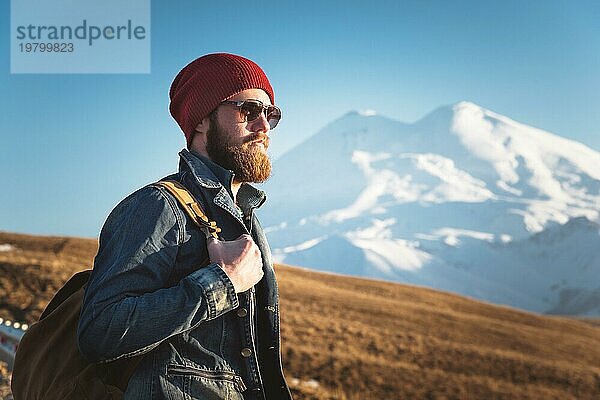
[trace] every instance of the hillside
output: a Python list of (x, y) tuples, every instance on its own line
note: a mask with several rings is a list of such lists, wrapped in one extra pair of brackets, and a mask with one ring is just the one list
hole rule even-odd
[[(567, 318), (542, 316), (484, 303), (463, 297), (420, 287), (322, 273), (278, 264), (277, 270), (281, 294), (283, 355), (286, 375), (297, 399), (592, 399), (600, 397), (600, 328), (594, 319), (580, 321)], [(56, 289), (74, 272), (91, 264), (97, 245), (93, 239), (41, 237), (0, 232), (0, 316), (29, 323), (36, 319)]]

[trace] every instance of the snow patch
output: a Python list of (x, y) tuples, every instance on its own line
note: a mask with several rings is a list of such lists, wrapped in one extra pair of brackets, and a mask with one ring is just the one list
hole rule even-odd
[(362, 116), (367, 116), (365, 117), (373, 116), (377, 115), (377, 112), (373, 109), (366, 109), (358, 111), (358, 114)]
[(423, 196), (423, 200), (435, 203), (452, 201), (481, 202), (495, 198), (494, 194), (486, 188), (486, 183), (473, 177), (468, 173), (457, 168), (452, 160), (437, 154), (408, 154), (401, 154), (399, 158), (409, 158), (413, 160), (417, 168), (426, 172), (439, 179), (442, 182)]
[(358, 166), (367, 180), (367, 186), (350, 206), (328, 212), (322, 217), (325, 222), (329, 221), (342, 222), (349, 219), (355, 218), (367, 212), (381, 213), (386, 210), (381, 207), (376, 207), (379, 198), (387, 194), (391, 194), (397, 199), (410, 199), (412, 202), (418, 198), (419, 192), (410, 186), (411, 176), (399, 177), (395, 172), (386, 169), (382, 170), (377, 170), (373, 168), (371, 164), (375, 162), (390, 159), (393, 155), (384, 152), (378, 153), (371, 153), (357, 150), (353, 151), (351, 161)]
[[(366, 213), (375, 214), (385, 213), (387, 209), (379, 204), (381, 197), (390, 196), (396, 204), (400, 204), (421, 201), (434, 203), (455, 202), (459, 201), (468, 202), (481, 202), (497, 198), (486, 186), (484, 182), (457, 168), (452, 160), (436, 154), (402, 153), (395, 157), (386, 152), (372, 153), (356, 150), (352, 154), (351, 161), (359, 167), (367, 182), (365, 187), (350, 206), (330, 211), (324, 214), (322, 218), (324, 222), (334, 222), (338, 223), (361, 216)], [(429, 176), (435, 178), (433, 182), (428, 184), (414, 182), (413, 174), (407, 173), (401, 175), (389, 168), (377, 168), (372, 164), (384, 161), (397, 162), (402, 160), (407, 160), (411, 162), (415, 172), (423, 171)]]
[(419, 269), (431, 259), (431, 255), (424, 251), (420, 250), (418, 241), (412, 241), (392, 238), (392, 233), (389, 227), (395, 223), (395, 218), (384, 220), (373, 219), (371, 226), (364, 229), (359, 229), (345, 233), (345, 237), (355, 246), (364, 250), (366, 258), (381, 272), (391, 275), (396, 270), (414, 271)]
[(516, 196), (520, 196), (524, 193), (522, 191), (511, 187), (508, 183), (501, 180), (500, 180), (496, 182), (496, 186), (501, 189)]
[(510, 184), (518, 183), (519, 177), (516, 171), (518, 163), (514, 153), (507, 152), (503, 144), (504, 137), (499, 136), (494, 130), (494, 125), (485, 118), (484, 110), (478, 106), (474, 104), (466, 102), (461, 102), (454, 107), (454, 118), (452, 122), (451, 132), (459, 136), (462, 143), (471, 153), (478, 157), (491, 163), (502, 180)]
[(282, 253), (286, 254), (305, 250), (309, 249), (327, 238), (327, 235), (323, 235), (323, 236), (305, 241), (299, 244), (285, 247), (281, 249), (274, 249), (273, 252)]
[[(437, 229), (428, 234), (418, 233), (416, 237), (426, 240), (442, 240), (446, 245), (455, 247), (461, 244), (460, 237), (466, 237), (489, 242), (494, 242), (495, 235), (490, 233), (446, 227), (443, 228)], [(509, 238), (511, 237), (505, 234)]]
[(16, 249), (17, 248), (10, 244), (0, 244), (0, 252), (5, 252), (12, 251)]

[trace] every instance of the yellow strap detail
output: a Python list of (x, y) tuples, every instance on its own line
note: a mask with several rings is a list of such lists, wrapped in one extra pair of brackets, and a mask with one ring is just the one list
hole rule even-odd
[(195, 224), (199, 226), (206, 234), (207, 238), (211, 236), (218, 239), (218, 233), (222, 231), (217, 225), (215, 221), (210, 221), (203, 211), (200, 205), (193, 196), (183, 185), (176, 181), (166, 180), (168, 181), (158, 181), (156, 184), (165, 188), (175, 197), (182, 206), (188, 215), (191, 217)]

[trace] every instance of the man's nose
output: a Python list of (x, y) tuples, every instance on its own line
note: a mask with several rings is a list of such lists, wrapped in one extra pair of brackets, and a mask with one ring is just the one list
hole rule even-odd
[(251, 126), (250, 127), (251, 131), (255, 132), (259, 132), (268, 133), (270, 130), (270, 125), (264, 113), (262, 112), (261, 112), (258, 118), (251, 122)]

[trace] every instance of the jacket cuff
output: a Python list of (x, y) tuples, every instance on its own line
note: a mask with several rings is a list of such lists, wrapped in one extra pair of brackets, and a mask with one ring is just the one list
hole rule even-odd
[(225, 313), (238, 307), (239, 305), (238, 297), (232, 282), (223, 269), (217, 263), (212, 263), (207, 266), (197, 270), (189, 275), (194, 281), (202, 287), (204, 296), (208, 305), (208, 320), (214, 319)]

